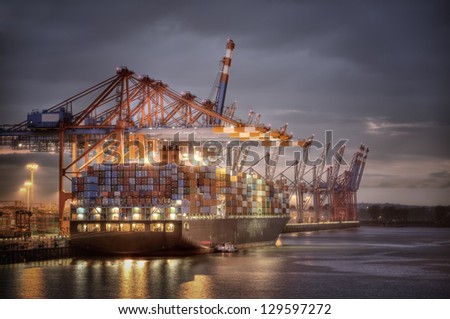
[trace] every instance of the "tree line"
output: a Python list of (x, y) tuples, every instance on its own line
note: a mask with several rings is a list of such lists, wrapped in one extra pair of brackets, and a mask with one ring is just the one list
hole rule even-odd
[(401, 225), (410, 224), (422, 224), (442, 226), (450, 226), (450, 206), (420, 207), (397, 206), (393, 205), (370, 205), (363, 214), (367, 217), (369, 217), (371, 222), (381, 224), (397, 224)]

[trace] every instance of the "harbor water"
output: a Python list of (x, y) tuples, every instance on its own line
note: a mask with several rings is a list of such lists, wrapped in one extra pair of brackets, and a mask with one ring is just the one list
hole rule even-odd
[(354, 229), (282, 234), (276, 246), (250, 248), (234, 253), (222, 253), (160, 258), (72, 258), (4, 265), (0, 265), (0, 298), (284, 298), (450, 298), (450, 228), (419, 228), (362, 227)]

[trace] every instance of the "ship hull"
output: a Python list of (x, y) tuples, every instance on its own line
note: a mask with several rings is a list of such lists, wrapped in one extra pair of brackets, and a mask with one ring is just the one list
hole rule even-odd
[[(163, 231), (151, 231), (154, 221), (144, 221), (145, 229), (141, 231), (105, 231), (108, 221), (71, 221), (71, 245), (80, 250), (102, 255), (111, 255), (144, 256), (178, 254), (182, 253), (189, 254), (199, 252), (211, 252), (215, 245), (225, 242), (231, 242), (239, 248), (274, 244), (288, 221), (289, 217), (260, 217), (256, 218), (194, 219), (182, 221), (166, 221), (157, 223), (164, 224)], [(91, 232), (80, 232), (76, 230), (90, 223), (94, 223), (99, 226), (99, 231)], [(165, 230), (170, 223), (170, 232)]]

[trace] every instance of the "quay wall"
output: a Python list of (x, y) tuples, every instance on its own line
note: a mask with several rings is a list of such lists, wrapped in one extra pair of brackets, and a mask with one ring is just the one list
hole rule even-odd
[(0, 252), (0, 264), (7, 264), (27, 262), (36, 261), (41, 261), (53, 259), (73, 257), (73, 247), (53, 247), (51, 248), (41, 248), (22, 250), (16, 250), (4, 251)]
[(59, 236), (55, 235), (53, 236), (40, 236), (26, 237), (4, 238), (0, 238), (0, 264), (5, 264), (18, 263), (32, 261), (40, 261), (61, 258), (73, 257), (74, 253), (73, 249), (69, 244), (69, 236)]

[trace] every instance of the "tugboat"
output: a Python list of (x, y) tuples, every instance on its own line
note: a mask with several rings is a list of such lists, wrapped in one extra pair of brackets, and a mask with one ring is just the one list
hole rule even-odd
[(238, 248), (231, 243), (230, 242), (226, 242), (215, 246), (215, 252), (230, 253), (237, 252), (238, 250)]

